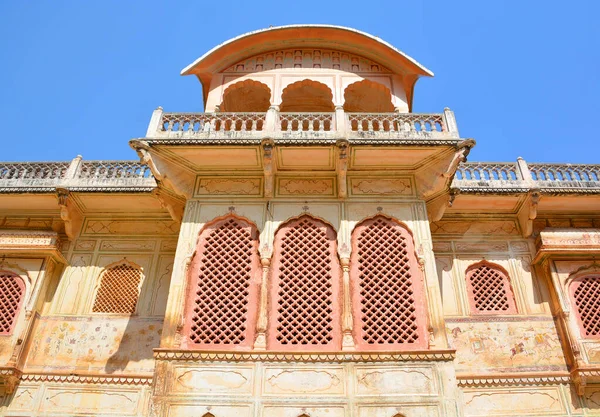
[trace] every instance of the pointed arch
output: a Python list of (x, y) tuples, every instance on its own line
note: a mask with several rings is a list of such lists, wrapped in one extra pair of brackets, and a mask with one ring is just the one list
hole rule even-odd
[(351, 270), (350, 269), (355, 341), (358, 348), (369, 350), (423, 349), (427, 347), (427, 332), (426, 299), (422, 272), (416, 258), (412, 236), (408, 229), (401, 223), (382, 215), (378, 215), (360, 222), (353, 230), (352, 239)]
[(333, 102), (333, 95), (331, 89), (323, 83), (307, 79), (290, 84), (285, 87), (282, 92), (280, 108), (280, 112), (333, 112), (335, 108)]
[(466, 271), (467, 291), (472, 314), (516, 314), (517, 310), (513, 290), (512, 290), (508, 272), (502, 266), (486, 261), (481, 261), (468, 267)]
[(223, 112), (265, 112), (270, 108), (271, 90), (266, 84), (255, 80), (247, 79), (233, 84), (227, 87), (223, 94), (223, 99), (219, 109)]
[(24, 302), (26, 287), (25, 281), (17, 274), (11, 271), (4, 270), (0, 270), (0, 335), (10, 335), (15, 327), (19, 313)]
[(344, 112), (360, 112), (373, 113), (394, 112), (394, 107), (392, 100), (392, 95), (390, 90), (382, 84), (365, 79), (351, 84), (344, 90)]
[(189, 269), (185, 327), (186, 343), (189, 347), (227, 350), (240, 349), (250, 349), (254, 340), (256, 318), (261, 270), (258, 252), (258, 231), (255, 225), (249, 221), (233, 215), (227, 215), (205, 225), (199, 235), (194, 256)]
[(274, 248), (274, 256), (271, 270), (270, 317), (268, 336), (268, 345), (270, 350), (303, 351), (333, 351), (341, 349), (341, 295), (340, 291), (341, 271), (337, 255), (336, 234), (332, 226), (309, 215), (303, 215), (281, 225), (275, 233)]
[(138, 265), (124, 258), (104, 268), (104, 271), (101, 273), (92, 310), (95, 313), (103, 313), (134, 314), (136, 310), (140, 289), (143, 278), (142, 268)]

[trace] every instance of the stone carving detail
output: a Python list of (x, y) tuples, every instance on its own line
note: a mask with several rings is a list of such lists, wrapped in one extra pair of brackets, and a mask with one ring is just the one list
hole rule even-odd
[(144, 220), (90, 220), (85, 224), (84, 234), (121, 234), (144, 235), (174, 235), (178, 233), (179, 229), (179, 223), (171, 220), (154, 220), (150, 221)]
[(100, 248), (100, 250), (111, 251), (150, 251), (154, 250), (155, 246), (155, 241), (123, 241), (116, 240), (112, 241), (102, 241)]
[(198, 391), (222, 391), (235, 390), (240, 388), (248, 383), (248, 378), (240, 372), (223, 370), (197, 370), (193, 369), (182, 372), (177, 378), (177, 383), (187, 390)]
[(267, 383), (271, 386), (285, 392), (304, 393), (311, 393), (324, 392), (341, 384), (340, 378), (334, 374), (326, 371), (312, 370), (285, 370), (267, 378)]
[(261, 180), (258, 178), (223, 179), (219, 178), (203, 178), (198, 181), (196, 193), (198, 195), (260, 195), (261, 191)]
[(279, 195), (328, 195), (333, 193), (333, 179), (281, 179), (279, 182)]
[(58, 249), (60, 246), (60, 242), (57, 233), (49, 231), (30, 231), (7, 230), (0, 232), (0, 247), (6, 248), (29, 247), (37, 247)]
[(456, 242), (455, 247), (457, 252), (508, 252), (508, 247), (506, 242), (480, 242), (472, 243)]
[(514, 221), (507, 220), (501, 221), (491, 221), (487, 222), (483, 221), (477, 222), (463, 221), (457, 220), (459, 221), (440, 221), (431, 223), (431, 232), (435, 235), (444, 235), (448, 234), (453, 235), (465, 235), (469, 234), (476, 235), (492, 235), (499, 236), (518, 235), (518, 230)]
[(139, 398), (137, 393), (123, 393), (115, 391), (85, 390), (62, 389), (62, 390), (53, 389), (48, 391), (48, 397), (42, 408), (49, 411), (73, 411), (73, 404), (79, 404), (77, 411), (81, 412), (116, 411), (123, 412), (123, 410), (132, 410), (130, 414), (134, 415)]
[(427, 369), (390, 369), (371, 371), (357, 369), (358, 387), (358, 392), (368, 394), (383, 394), (432, 393), (435, 389), (435, 385), (432, 372)]
[(162, 241), (160, 249), (162, 251), (175, 251), (177, 247), (177, 241), (167, 240), (163, 241)]
[(467, 393), (465, 396), (465, 403), (466, 415), (495, 415), (510, 410), (511, 413), (543, 413), (547, 415), (550, 413), (554, 414), (558, 411), (562, 411), (560, 395), (557, 389), (554, 388), (550, 390), (540, 391), (535, 391), (483, 392)]
[(96, 240), (77, 240), (76, 244), (75, 245), (75, 250), (78, 251), (93, 251), (96, 245)]
[(265, 71), (275, 69), (294, 68), (333, 69), (354, 72), (385, 73), (391, 73), (388, 69), (375, 62), (357, 55), (347, 53), (328, 49), (314, 49), (289, 49), (271, 52), (252, 57), (231, 66), (222, 72), (233, 72), (237, 73)]
[(404, 195), (412, 195), (412, 187), (409, 178), (400, 178), (398, 179), (352, 179), (351, 182), (352, 193), (356, 195), (391, 195), (395, 194)]

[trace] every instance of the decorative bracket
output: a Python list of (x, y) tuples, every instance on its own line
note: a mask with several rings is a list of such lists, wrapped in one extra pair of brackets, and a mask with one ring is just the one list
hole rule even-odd
[(148, 165), (158, 185), (163, 187), (175, 194), (187, 199), (191, 198), (193, 186), (195, 178), (183, 170), (173, 171), (173, 164), (168, 165), (174, 175), (168, 175), (163, 169), (168, 164), (162, 164), (159, 158), (152, 154), (151, 147), (148, 142), (136, 139), (129, 142), (130, 147), (135, 150), (139, 157), (141, 162)]
[(347, 172), (348, 160), (349, 142), (346, 140), (338, 140), (336, 144), (338, 151), (338, 158), (336, 167), (338, 183), (338, 197), (343, 198), (347, 197), (347, 182), (346, 178)]
[(266, 198), (273, 198), (275, 165), (273, 162), (273, 154), (274, 144), (273, 140), (269, 139), (264, 139), (261, 144), (262, 151), (263, 155), (264, 183), (264, 194)]
[(182, 222), (185, 205), (185, 201), (173, 194), (163, 187), (159, 187), (153, 190), (153, 195), (158, 199), (162, 207), (166, 209), (169, 213), (172, 219), (180, 223)]
[(540, 189), (531, 189), (517, 216), (522, 232), (523, 237), (527, 238), (531, 236), (533, 232), (533, 220), (535, 220), (537, 216), (537, 209), (541, 196)]
[(57, 196), (60, 209), (60, 215), (65, 227), (65, 232), (69, 240), (72, 241), (76, 239), (81, 229), (83, 221), (83, 217), (70, 198), (70, 191), (65, 188), (57, 188)]

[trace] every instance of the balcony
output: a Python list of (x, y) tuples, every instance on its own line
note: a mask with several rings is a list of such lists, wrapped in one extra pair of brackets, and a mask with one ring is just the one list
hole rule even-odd
[(517, 193), (532, 190), (554, 193), (600, 193), (600, 165), (574, 164), (561, 164), (527, 163), (523, 159), (519, 159), (514, 163), (488, 163), (480, 162), (466, 163), (459, 165), (452, 186), (462, 192), (489, 193)]
[(137, 161), (83, 161), (81, 157), (76, 157), (70, 162), (0, 162), (0, 193), (23, 192), (53, 192), (58, 188), (66, 188), (72, 191), (81, 191), (100, 192), (104, 191), (119, 192), (130, 192), (151, 191), (156, 187), (156, 183), (150, 171), (149, 167)]
[(146, 136), (150, 141), (168, 144), (213, 142), (221, 140), (225, 143), (232, 140), (251, 143), (267, 138), (278, 140), (336, 140), (340, 139), (357, 140), (408, 140), (417, 144), (454, 143), (460, 139), (453, 112), (447, 109), (441, 114), (391, 113), (349, 113), (340, 108), (333, 112), (279, 112), (274, 106), (266, 112), (238, 113), (230, 112), (202, 113), (164, 113), (160, 107), (154, 111)]

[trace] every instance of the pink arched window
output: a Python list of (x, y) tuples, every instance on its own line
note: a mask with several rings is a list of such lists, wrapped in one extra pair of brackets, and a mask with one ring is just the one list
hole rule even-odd
[(319, 220), (306, 215), (282, 225), (276, 232), (274, 246), (275, 251), (272, 268), (268, 341), (270, 350), (328, 351), (341, 349), (340, 285), (341, 273), (336, 250), (336, 234), (331, 226)]
[(570, 286), (570, 290), (572, 302), (575, 308), (575, 314), (578, 320), (582, 336), (586, 338), (600, 338), (600, 276), (590, 276), (581, 278), (575, 279)]
[(360, 222), (352, 233), (351, 280), (354, 326), (354, 335), (357, 347), (366, 350), (422, 349), (427, 347), (426, 310), (426, 303), (422, 273), (416, 258), (412, 236), (405, 227), (390, 219), (380, 216)]
[(226, 350), (251, 348), (254, 340), (261, 268), (258, 252), (258, 232), (255, 226), (244, 220), (229, 216), (206, 226), (200, 234), (196, 253), (190, 267), (185, 331), (187, 335), (187, 347)]
[(516, 314), (517, 312), (514, 296), (512, 291), (508, 274), (504, 269), (496, 265), (485, 262), (481, 262), (469, 267), (466, 272), (467, 290), (472, 314)]
[(22, 278), (16, 274), (6, 271), (0, 271), (0, 335), (7, 335), (12, 333), (20, 310), (24, 299), (26, 287)]

